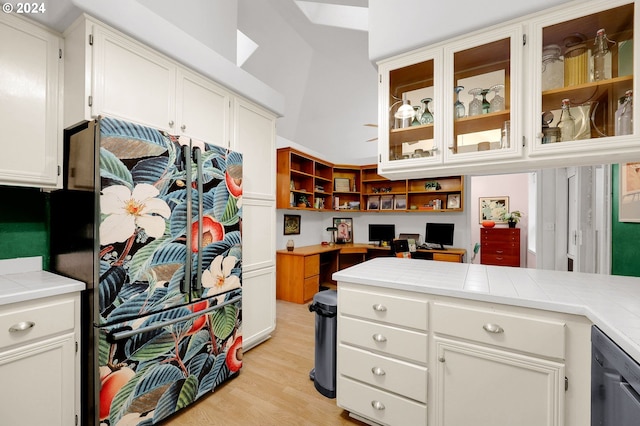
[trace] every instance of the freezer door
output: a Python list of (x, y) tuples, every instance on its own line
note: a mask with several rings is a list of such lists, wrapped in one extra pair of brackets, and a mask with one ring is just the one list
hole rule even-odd
[(195, 401), (238, 373), (242, 365), (241, 306), (241, 289), (220, 296), (203, 300), (186, 306), (172, 309), (127, 322), (99, 329), (100, 342), (99, 367), (101, 377), (99, 419), (113, 425), (121, 423), (131, 425), (156, 423)]
[(99, 229), (100, 251), (99, 316), (96, 322), (100, 325), (111, 325), (240, 288), (242, 263), (241, 235), (242, 156), (226, 149), (113, 118), (101, 117), (99, 121), (100, 149), (100, 224)]

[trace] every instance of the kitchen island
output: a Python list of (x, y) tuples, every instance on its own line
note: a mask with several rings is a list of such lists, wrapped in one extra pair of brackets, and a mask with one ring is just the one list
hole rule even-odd
[(337, 403), (355, 416), (383, 424), (404, 424), (408, 421), (434, 425), (474, 424), (565, 425), (588, 425), (590, 417), (590, 328), (595, 324), (636, 360), (640, 360), (640, 278), (627, 277), (391, 258), (377, 258), (335, 273), (333, 277), (338, 283), (338, 322)]

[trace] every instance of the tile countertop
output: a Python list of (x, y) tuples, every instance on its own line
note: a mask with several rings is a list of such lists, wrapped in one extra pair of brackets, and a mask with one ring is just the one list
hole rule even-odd
[(25, 301), (68, 293), (81, 291), (85, 289), (85, 283), (42, 270), (42, 257), (29, 257), (24, 258), (0, 260), (0, 306), (7, 304)]
[(443, 262), (387, 257), (380, 257), (334, 273), (333, 280), (446, 296), (525, 307), (585, 316), (602, 330), (633, 358), (640, 363), (640, 278), (582, 273)]

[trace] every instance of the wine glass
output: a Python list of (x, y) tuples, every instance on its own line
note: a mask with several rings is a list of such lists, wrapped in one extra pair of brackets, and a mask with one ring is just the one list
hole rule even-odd
[(421, 124), (420, 117), (421, 119), (420, 106), (413, 106), (414, 113), (412, 123), (411, 121), (411, 126), (417, 126)]
[(456, 95), (456, 100), (454, 104), (454, 116), (456, 119), (463, 118), (465, 115), (465, 107), (463, 103), (459, 100), (459, 94), (464, 88), (464, 86), (457, 86), (454, 88)]
[(490, 104), (486, 97), (490, 90), (488, 89), (482, 89), (481, 93), (482, 97), (482, 113), (485, 114), (490, 112)]
[(431, 113), (429, 108), (429, 104), (432, 100), (432, 98), (425, 98), (420, 101), (424, 104), (422, 116), (420, 118), (420, 123), (423, 124), (432, 124), (434, 121), (432, 113)]
[(490, 87), (489, 91), (495, 92), (495, 96), (493, 98), (490, 103), (490, 107), (489, 112), (496, 112), (501, 111), (505, 109), (505, 101), (504, 97), (500, 96), (500, 91), (504, 88), (504, 84), (497, 84)]
[(482, 92), (483, 89), (479, 88), (476, 88), (469, 90), (469, 94), (473, 96), (473, 100), (469, 104), (469, 111), (468, 116), (474, 116), (482, 114), (482, 101), (478, 97)]

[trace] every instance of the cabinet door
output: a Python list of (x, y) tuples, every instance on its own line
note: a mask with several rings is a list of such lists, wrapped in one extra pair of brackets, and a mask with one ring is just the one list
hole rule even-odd
[(131, 121), (144, 125), (169, 131), (175, 133), (175, 93), (176, 69), (175, 65), (156, 53), (122, 36), (96, 25), (93, 31), (93, 92), (92, 115), (96, 116), (101, 114)]
[(0, 95), (0, 126), (3, 130), (2, 155), (0, 159), (0, 183), (14, 185), (52, 187), (58, 186), (58, 168), (61, 163), (62, 151), (59, 127), (59, 85), (60, 67), (59, 50), (62, 44), (60, 38), (38, 26), (12, 15), (2, 13), (0, 17), (0, 44)]
[(564, 364), (482, 346), (435, 337), (435, 351), (437, 358), (435, 377), (435, 396), (436, 424), (444, 426), (469, 425), (485, 426), (506, 425), (537, 426), (564, 425)]
[(177, 72), (176, 115), (177, 131), (185, 135), (220, 146), (229, 147), (230, 102), (231, 102), (230, 94), (222, 88), (191, 72), (178, 68)]
[[(615, 126), (623, 107), (620, 103), (626, 92), (633, 89), (638, 60), (634, 55), (634, 28), (638, 26), (634, 1), (608, 0), (567, 8), (561, 12), (546, 14), (531, 23), (530, 67), (531, 73), (530, 98), (533, 106), (531, 115), (532, 131), (530, 137), (529, 156), (570, 160), (556, 164), (570, 165), (591, 164), (603, 162), (603, 154), (625, 159), (621, 154), (630, 153), (637, 158), (639, 133), (636, 126), (627, 134)], [(594, 39), (599, 29), (604, 29), (608, 39), (616, 42), (608, 42), (609, 52), (604, 58), (605, 66), (604, 78), (596, 80), (594, 76)], [(563, 99), (569, 100), (572, 125), (566, 126), (561, 130), (558, 126)], [(637, 107), (632, 120), (638, 122)]]
[(247, 350), (269, 338), (275, 328), (276, 322), (275, 273), (275, 267), (244, 273), (243, 274), (243, 315), (242, 322), (243, 350)]
[[(522, 156), (522, 145), (516, 142), (521, 134), (521, 82), (523, 50), (522, 42), (523, 38), (522, 25), (515, 24), (475, 34), (444, 46), (444, 95), (446, 107), (443, 112), (445, 126), (444, 133), (447, 146), (443, 149), (445, 163), (465, 163), (472, 162), (490, 166), (491, 162)], [(454, 117), (454, 104), (457, 99), (464, 105), (465, 111), (464, 116)], [(510, 129), (503, 139), (503, 129), (508, 125)], [(458, 86), (460, 91), (457, 97), (455, 92)]]
[(5, 352), (0, 352), (0, 379), (4, 385), (0, 389), (0, 411), (3, 424), (16, 426), (51, 425), (67, 426), (75, 424), (75, 341), (73, 333), (24, 346)]

